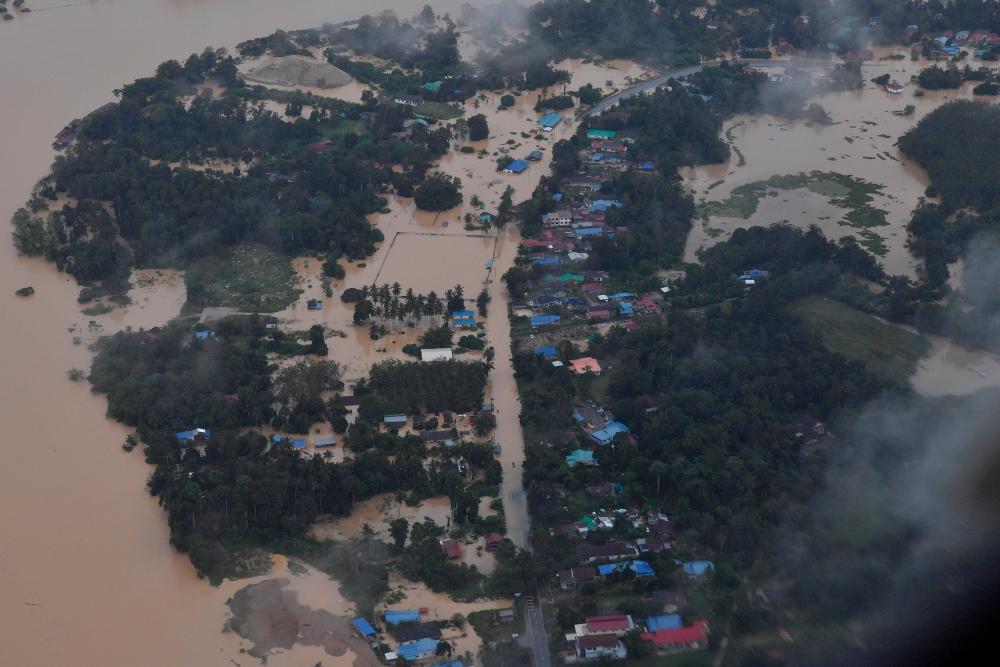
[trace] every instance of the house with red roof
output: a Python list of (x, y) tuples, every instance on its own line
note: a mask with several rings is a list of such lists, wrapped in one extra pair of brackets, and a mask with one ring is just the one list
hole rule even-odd
[(617, 614), (619, 615), (606, 615), (587, 617), (584, 623), (575, 625), (575, 634), (579, 637), (584, 636), (607, 635), (621, 637), (636, 628), (631, 615)]
[(652, 643), (657, 652), (667, 654), (684, 652), (703, 649), (707, 647), (709, 624), (706, 620), (699, 620), (686, 627), (658, 630), (652, 633), (642, 633), (641, 638)]
[(504, 538), (498, 533), (488, 533), (485, 537), (485, 547), (487, 551), (495, 551)]
[(585, 313), (586, 320), (607, 320), (611, 319), (613, 314), (611, 309), (606, 307), (593, 307), (587, 309)]
[(440, 544), (444, 552), (449, 559), (457, 559), (462, 557), (462, 552), (460, 544), (457, 540), (448, 538), (440, 541)]
[(659, 309), (655, 302), (645, 298), (635, 301), (633, 304), (633, 309), (640, 314), (650, 314), (657, 313)]

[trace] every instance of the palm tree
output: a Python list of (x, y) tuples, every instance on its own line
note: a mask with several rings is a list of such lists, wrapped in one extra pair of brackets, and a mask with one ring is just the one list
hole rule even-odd
[(361, 530), (363, 538), (367, 539), (373, 537), (375, 533), (374, 529), (370, 523), (365, 522), (362, 526)]
[(661, 461), (658, 460), (653, 462), (650, 467), (650, 472), (656, 476), (657, 486), (656, 494), (659, 496), (662, 476), (668, 473), (669, 469), (667, 465)]

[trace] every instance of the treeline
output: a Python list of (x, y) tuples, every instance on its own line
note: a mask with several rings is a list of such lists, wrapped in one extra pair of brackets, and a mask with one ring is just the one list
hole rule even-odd
[(477, 411), (481, 407), (489, 366), (481, 362), (466, 362), (451, 360), (427, 363), (386, 360), (371, 367), (369, 384), (372, 390), (392, 403), (402, 412), (415, 413), (423, 411), (434, 412), (447, 411), (466, 412)]
[[(479, 490), (469, 490), (457, 473), (425, 473), (424, 459), (429, 451), (417, 437), (403, 439), (390, 435), (397, 443), (392, 456), (375, 447), (360, 448), (353, 457), (337, 464), (318, 457), (304, 457), (287, 442), (273, 443), (256, 432), (241, 435), (228, 431), (213, 434), (202, 452), (193, 448), (181, 449), (174, 444), (173, 453), (158, 463), (148, 483), (149, 489), (168, 513), (172, 546), (188, 554), (198, 571), (217, 583), (225, 576), (238, 575), (245, 555), (257, 549), (285, 552), (317, 550), (308, 541), (308, 530), (320, 515), (346, 516), (355, 504), (382, 492), (408, 493), (411, 503), (435, 495), (448, 495), (478, 507)], [(456, 516), (456, 521), (472, 520), (467, 512)], [(479, 446), (487, 452), (483, 458), (493, 460), (488, 448)]]
[(464, 289), (460, 284), (446, 290), (442, 298), (432, 289), (427, 295), (416, 293), (409, 287), (404, 293), (401, 285), (397, 282), (392, 284), (362, 286), (357, 296), (353, 318), (355, 323), (359, 324), (373, 318), (378, 320), (417, 323), (428, 317), (438, 317), (450, 312), (464, 309)]
[(267, 354), (297, 355), (323, 352), (322, 329), (300, 335), (311, 340), (308, 345), (291, 340), (289, 334), (267, 328), (257, 316), (226, 319), (215, 323), (200, 336), (184, 325), (173, 324), (147, 331), (123, 332), (99, 339), (89, 378), (95, 391), (107, 394), (109, 417), (138, 428), (143, 439), (149, 443), (148, 457), (154, 462), (168, 456), (178, 446), (173, 432), (198, 427), (224, 431), (267, 424), (304, 434), (315, 421), (334, 419), (340, 412), (333, 401), (324, 399), (324, 393), (341, 387), (339, 367), (332, 361), (300, 362), (275, 373)]
[[(447, 151), (451, 134), (444, 128), (419, 128), (408, 143), (391, 137), (401, 129), (407, 111), (371, 101), (370, 128), (366, 135), (333, 132), (337, 125), (361, 113), (361, 106), (339, 113), (315, 109), (309, 118), (288, 122), (237, 96), (185, 98), (199, 81), (226, 77), (232, 59), (217, 52), (206, 52), (182, 64), (169, 60), (158, 68), (156, 76), (138, 80), (122, 88), (120, 103), (89, 120), (80, 131), (80, 144), (54, 162), (51, 178), (14, 220), (16, 245), (22, 253), (46, 255), (84, 283), (108, 282), (124, 287), (130, 265), (186, 267), (189, 263), (241, 243), (254, 242), (286, 254), (321, 253), (361, 258), (371, 253), (382, 235), (364, 217), (384, 206), (383, 191), (411, 195), (434, 159)], [(183, 167), (183, 161), (201, 163), (210, 158), (229, 162), (222, 170), (196, 170)], [(60, 192), (69, 196), (72, 203), (44, 214)], [(393, 165), (403, 166), (402, 173), (395, 173)], [(119, 235), (129, 246), (116, 242)], [(233, 87), (241, 82), (225, 80)]]

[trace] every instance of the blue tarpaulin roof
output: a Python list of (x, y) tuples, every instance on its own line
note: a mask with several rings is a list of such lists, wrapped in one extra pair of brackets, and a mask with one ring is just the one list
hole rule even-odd
[(553, 127), (557, 125), (562, 119), (561, 115), (557, 113), (553, 112), (546, 115), (541, 118), (538, 122), (538, 124), (544, 127)]
[(207, 438), (211, 436), (211, 431), (207, 429), (192, 429), (194, 430), (176, 432), (176, 437), (179, 442), (184, 443), (189, 442), (198, 438)]
[(397, 647), (396, 652), (399, 656), (406, 658), (408, 660), (417, 660), (435, 654), (439, 640), (430, 638), (425, 638), (417, 641), (401, 644)]
[(598, 571), (601, 576), (606, 576), (618, 572), (622, 572), (627, 569), (632, 571), (639, 577), (655, 576), (655, 571), (649, 564), (644, 561), (638, 560), (631, 560), (612, 564), (598, 565)]
[(603, 445), (611, 442), (616, 435), (620, 433), (629, 433), (629, 428), (624, 424), (618, 421), (612, 421), (606, 425), (603, 429), (595, 430), (588, 435), (598, 443)]
[(567, 463), (571, 466), (578, 464), (590, 464), (594, 463), (594, 455), (592, 451), (579, 449), (574, 451), (566, 457)]
[(651, 616), (646, 619), (646, 624), (648, 632), (655, 632), (661, 629), (675, 629), (683, 627), (683, 620), (679, 614), (668, 614), (670, 615)]
[(396, 625), (406, 622), (419, 622), (420, 618), (420, 612), (417, 610), (385, 610), (384, 617), (387, 624)]
[(376, 634), (376, 631), (366, 619), (359, 617), (352, 621), (353, 626), (357, 629), (362, 636), (367, 637)]
[(713, 561), (705, 560), (701, 560), (697, 561), (686, 562), (681, 565), (685, 573), (691, 575), (700, 576), (704, 575), (707, 571), (714, 569)]
[(560, 316), (556, 315), (537, 315), (530, 318), (531, 326), (535, 327), (556, 324), (560, 322)]
[(504, 167), (504, 170), (517, 174), (527, 170), (529, 166), (528, 162), (522, 160), (517, 159), (513, 160)]
[(556, 357), (558, 354), (557, 349), (553, 346), (544, 346), (535, 348), (535, 354), (541, 356), (546, 359)]
[(623, 207), (623, 202), (619, 200), (610, 200), (600, 199), (592, 202), (592, 203), (588, 208), (589, 212), (604, 211), (612, 207), (616, 207), (620, 208)]

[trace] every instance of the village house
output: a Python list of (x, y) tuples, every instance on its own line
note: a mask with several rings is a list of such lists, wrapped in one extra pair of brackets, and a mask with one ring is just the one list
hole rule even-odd
[(393, 100), (396, 104), (413, 107), (418, 107), (424, 105), (424, 100), (421, 96), (400, 94), (394, 97)]
[(707, 647), (707, 643), (709, 628), (708, 622), (703, 620), (697, 620), (691, 626), (668, 629), (661, 629), (654, 632), (648, 632), (641, 635), (642, 639), (650, 642), (659, 654), (671, 654), (703, 649)]
[(417, 641), (428, 638), (440, 640), (442, 636), (440, 622), (434, 621), (420, 623), (404, 623), (396, 626), (392, 631), (393, 636), (401, 643)]
[(576, 549), (576, 555), (579, 560), (589, 563), (592, 563), (603, 560), (608, 560), (612, 561), (636, 557), (640, 554), (635, 546), (621, 541), (615, 541), (603, 545), (583, 544), (579, 545)]
[(608, 659), (615, 660), (627, 658), (627, 649), (617, 636), (576, 636), (574, 640), (576, 658), (583, 661)]
[(454, 357), (451, 348), (421, 348), (420, 351), (421, 357), (421, 361), (425, 362), (442, 361), (450, 360)]
[(462, 557), (462, 552), (460, 544), (457, 540), (449, 538), (439, 541), (442, 549), (448, 558), (454, 560)]
[(486, 535), (484, 539), (485, 543), (485, 549), (490, 552), (495, 551), (504, 538), (503, 536), (498, 533), (494, 532)]
[(625, 434), (630, 433), (630, 429), (624, 424), (618, 421), (610, 421), (602, 428), (594, 430), (588, 433), (588, 437), (599, 445), (606, 445), (611, 443), (616, 435), (624, 433)]
[(597, 636), (606, 635), (621, 637), (636, 628), (631, 615), (618, 614), (616, 615), (606, 615), (587, 617), (584, 624), (575, 624), (574, 632), (578, 636)]
[(576, 374), (580, 375), (589, 373), (600, 377), (602, 370), (600, 364), (594, 357), (583, 357), (574, 360), (570, 360), (570, 369)]
[(573, 211), (569, 209), (561, 209), (543, 215), (542, 218), (543, 224), (548, 227), (569, 226), (573, 221)]

